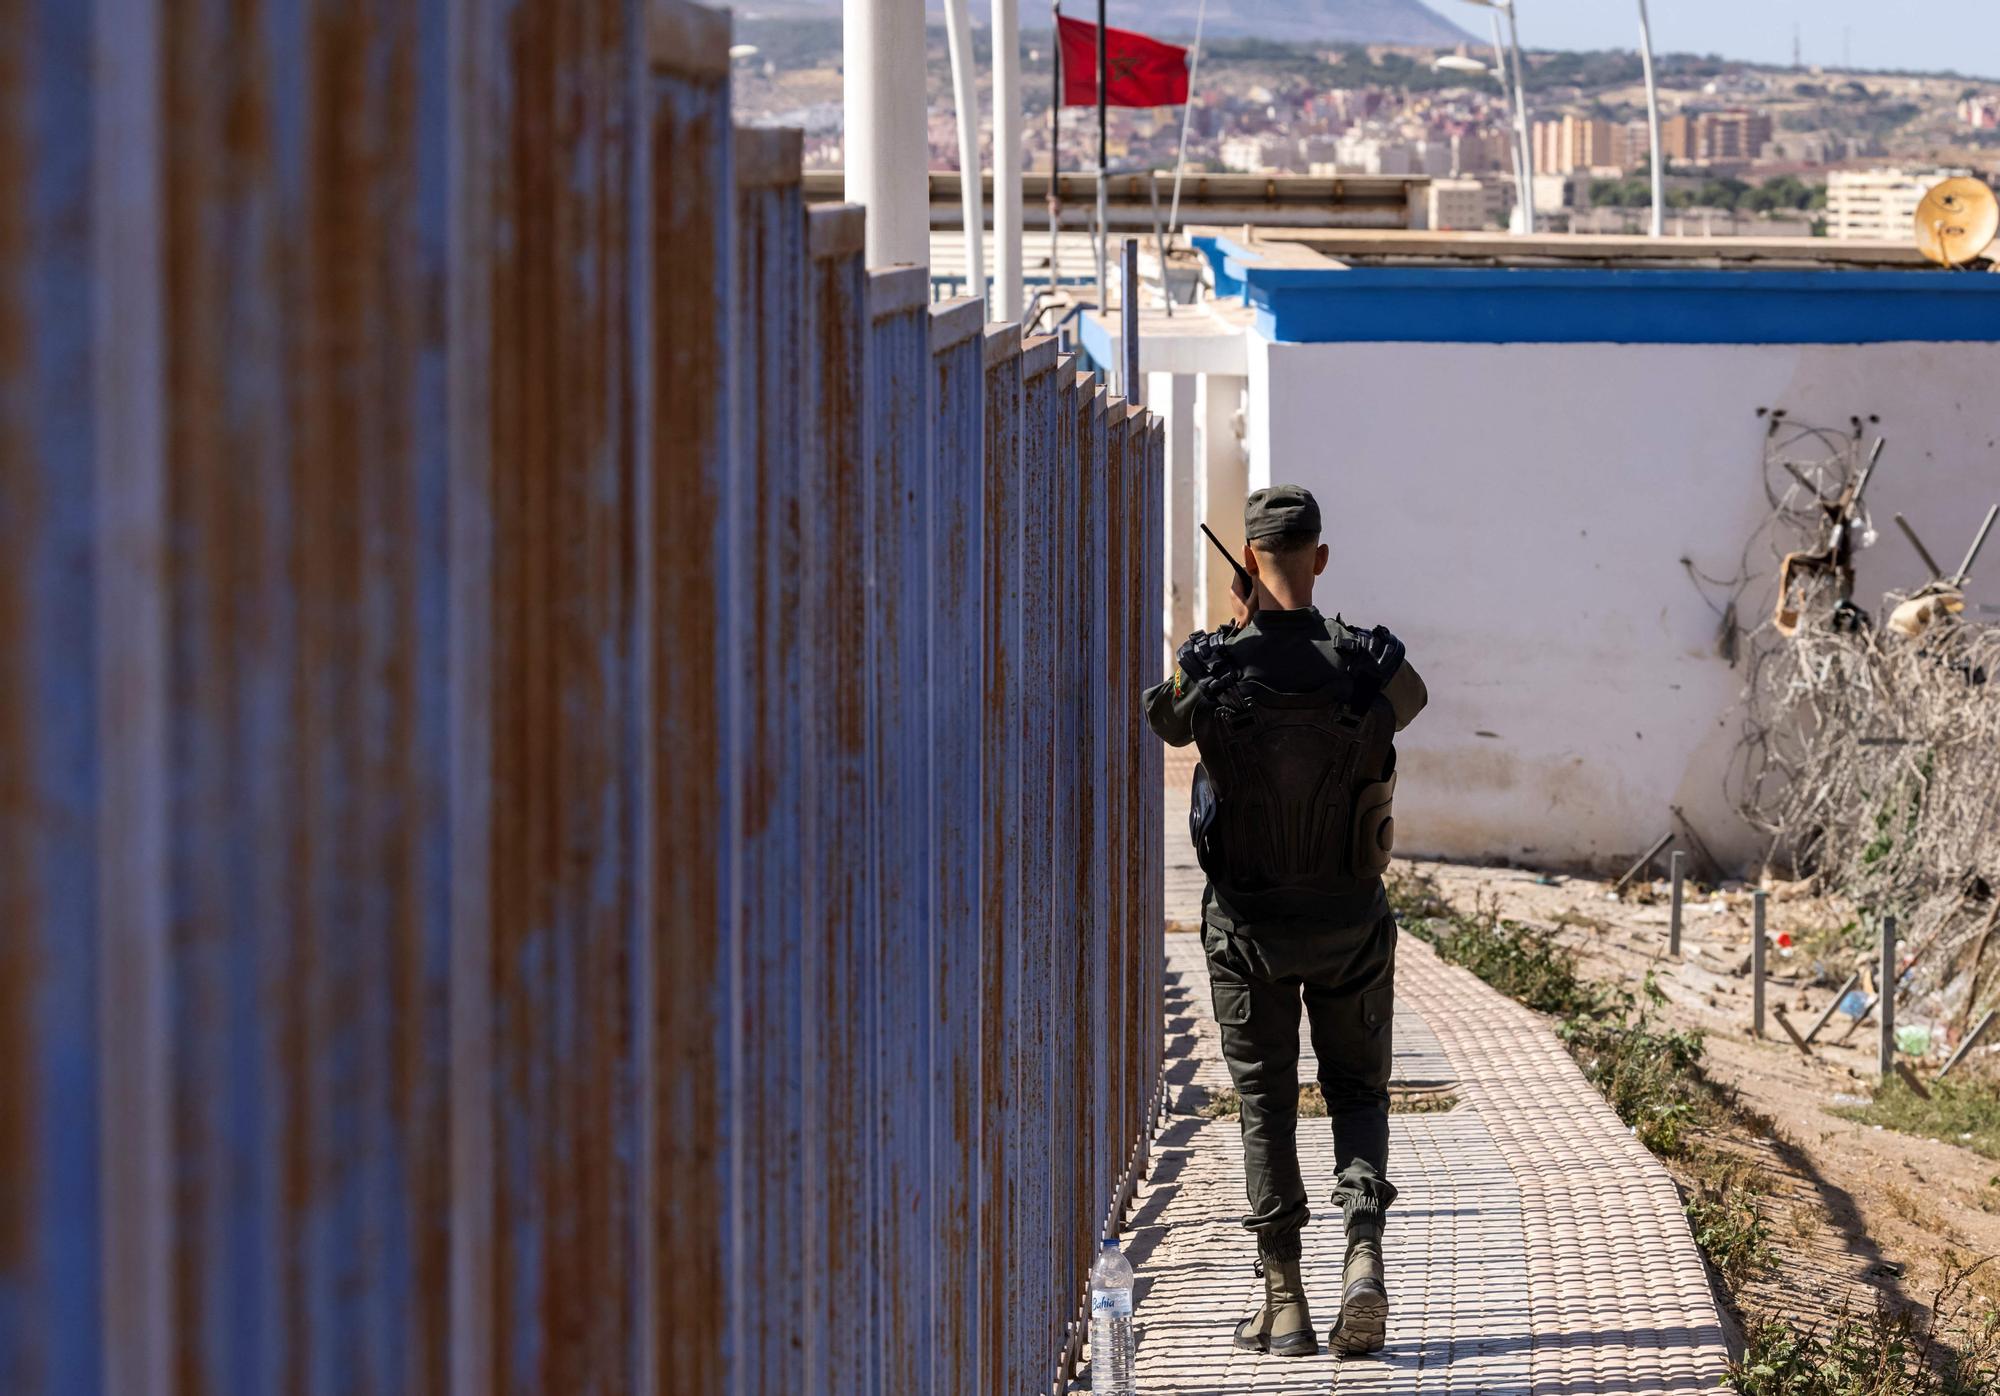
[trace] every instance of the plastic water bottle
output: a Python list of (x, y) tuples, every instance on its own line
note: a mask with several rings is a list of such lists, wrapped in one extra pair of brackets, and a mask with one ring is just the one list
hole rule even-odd
[(1091, 1390), (1101, 1396), (1136, 1396), (1134, 1328), (1134, 1273), (1112, 1239), (1105, 1239), (1091, 1274), (1090, 1299), (1091, 1326), (1090, 1330)]

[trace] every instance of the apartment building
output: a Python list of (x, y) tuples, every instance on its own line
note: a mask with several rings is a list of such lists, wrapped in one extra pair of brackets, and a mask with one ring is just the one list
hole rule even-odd
[(1702, 152), (1698, 158), (1711, 162), (1747, 162), (1757, 159), (1772, 138), (1774, 129), (1771, 115), (1760, 111), (1733, 110), (1701, 114), (1698, 123), (1698, 144)]
[(1565, 174), (1613, 165), (1613, 127), (1609, 121), (1569, 113), (1559, 119), (1535, 122), (1533, 133), (1536, 168), (1541, 171)]
[(1880, 239), (1906, 241), (1913, 237), (1916, 208), (1928, 189), (1948, 177), (1972, 173), (1964, 169), (1927, 169), (1879, 168), (1867, 170), (1837, 170), (1829, 172), (1827, 198), (1827, 235), (1837, 239)]
[(1771, 116), (1761, 111), (1736, 109), (1716, 112), (1678, 113), (1662, 119), (1662, 150), (1667, 160), (1697, 163), (1747, 163), (1758, 159), (1776, 134)]

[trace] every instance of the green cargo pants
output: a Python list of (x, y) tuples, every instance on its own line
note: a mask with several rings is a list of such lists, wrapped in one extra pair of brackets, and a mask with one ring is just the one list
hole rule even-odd
[(1249, 934), (1204, 920), (1203, 938), (1223, 1052), (1239, 1097), (1249, 1213), (1243, 1220), (1267, 1255), (1286, 1259), (1298, 1254), (1299, 1233), (1310, 1215), (1296, 1148), (1300, 1008), (1306, 1012), (1340, 1167), (1336, 1198), (1351, 1219), (1362, 1213), (1377, 1218), (1396, 1195), (1387, 1178), (1389, 1084), (1392, 1060), (1393, 975), (1397, 930), (1393, 916), (1385, 913), (1374, 923), (1347, 930), (1287, 930)]

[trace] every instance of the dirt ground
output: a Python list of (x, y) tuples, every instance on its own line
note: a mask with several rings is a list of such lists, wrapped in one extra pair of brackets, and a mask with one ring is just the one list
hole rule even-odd
[[(1750, 1113), (1769, 1122), (1725, 1143), (1757, 1160), (1772, 1182), (1767, 1217), (1776, 1263), (1744, 1289), (1747, 1310), (1799, 1315), (1841, 1308), (1866, 1313), (1877, 1297), (1930, 1308), (1953, 1276), (1981, 1257), (2000, 1255), (2000, 1163), (1962, 1147), (1860, 1124), (1831, 1113), (1838, 1105), (1860, 1103), (1874, 1086), (1878, 1029), (1872, 1017), (1841, 1042), (1852, 1019), (1837, 1014), (1805, 1057), (1771, 1015), (1763, 1042), (1751, 1037), (1750, 898), (1744, 891), (1689, 899), (1680, 960), (1667, 957), (1668, 908), (1662, 883), (1656, 903), (1612, 900), (1608, 882), (1520, 870), (1413, 861), (1460, 907), (1497, 902), (1501, 916), (1557, 929), (1562, 941), (1579, 952), (1584, 974), (1637, 990), (1650, 972), (1668, 1002), (1655, 1012), (1671, 1025), (1705, 1032), (1709, 1074), (1735, 1091)], [(1803, 1035), (1832, 1000), (1833, 985), (1807, 988), (1812, 952), (1802, 947), (1789, 956), (1772, 951), (1767, 1006), (1784, 1008)], [(1938, 1308), (1962, 1318), (1978, 1317), (2000, 1302), (2000, 1259), (1962, 1278)], [(1774, 895), (1767, 907), (1769, 928), (1805, 939), (1824, 921), (1825, 908)], [(1829, 968), (1843, 978), (1854, 965), (1844, 961)]]

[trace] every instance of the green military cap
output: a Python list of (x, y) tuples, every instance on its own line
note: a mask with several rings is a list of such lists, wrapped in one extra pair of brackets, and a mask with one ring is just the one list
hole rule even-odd
[(1318, 536), (1322, 530), (1320, 510), (1312, 494), (1301, 486), (1286, 484), (1258, 490), (1248, 496), (1245, 511), (1245, 539), (1250, 542), (1281, 536)]

